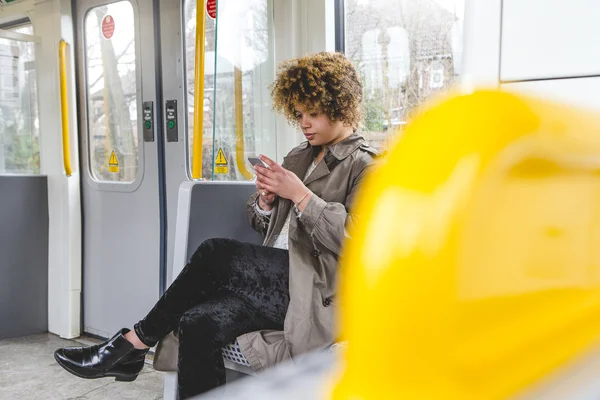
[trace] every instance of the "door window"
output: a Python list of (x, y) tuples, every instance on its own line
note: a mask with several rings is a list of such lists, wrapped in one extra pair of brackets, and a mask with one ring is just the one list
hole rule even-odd
[[(268, 86), (274, 79), (274, 44), (272, 34), (272, 0), (250, 0), (243, 2), (236, 0), (218, 0), (217, 20), (206, 14), (205, 65), (203, 104), (204, 118), (202, 144), (202, 177), (211, 180), (246, 180), (252, 177), (252, 169), (246, 157), (262, 153), (276, 158), (276, 141), (275, 116), (272, 110)], [(193, 154), (193, 122), (196, 16), (196, 0), (184, 0), (184, 16), (187, 114), (189, 165)]]
[(135, 23), (133, 7), (127, 0), (92, 8), (85, 17), (85, 47), (86, 91), (88, 124), (89, 168), (94, 180), (102, 182), (118, 182), (129, 183), (135, 181), (139, 168), (139, 139), (138, 132), (136, 50)]

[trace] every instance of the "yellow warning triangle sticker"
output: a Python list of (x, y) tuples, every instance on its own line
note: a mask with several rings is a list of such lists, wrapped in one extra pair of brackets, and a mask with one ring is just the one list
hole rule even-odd
[(223, 151), (222, 148), (219, 148), (215, 162), (215, 166), (216, 165), (226, 166), (228, 163)]
[(118, 166), (118, 160), (116, 156), (115, 151), (113, 150), (110, 157), (109, 161), (109, 165), (114, 165)]
[(119, 165), (117, 157), (114, 150), (113, 150), (110, 157), (109, 162), (109, 167), (108, 165), (109, 172), (114, 173), (119, 173)]

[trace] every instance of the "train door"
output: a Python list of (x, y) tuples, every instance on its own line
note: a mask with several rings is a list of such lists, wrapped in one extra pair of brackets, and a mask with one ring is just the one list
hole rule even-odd
[[(275, 70), (274, 9), (273, 0), (251, 0), (244, 2), (236, 0), (210, 0), (199, 2), (195, 0), (160, 0), (162, 92), (166, 134), (165, 157), (167, 163), (166, 174), (167, 215), (176, 215), (177, 191), (182, 176), (192, 179), (227, 181), (245, 181), (252, 178), (252, 169), (247, 160), (248, 156), (264, 153), (275, 158), (282, 154), (278, 150), (280, 146), (286, 146), (295, 139), (293, 134), (285, 135), (283, 141), (277, 134), (281, 135), (271, 104), (268, 86), (274, 79)], [(196, 61), (197, 25), (202, 16), (198, 12), (204, 15), (205, 32), (203, 89), (198, 88), (196, 80)], [(175, 228), (170, 223), (167, 238), (167, 282), (171, 282)], [(203, 113), (203, 127), (195, 130), (194, 113)], [(178, 115), (177, 132), (172, 129), (171, 117)], [(175, 169), (168, 167), (176, 162), (179, 166)], [(179, 165), (187, 167), (184, 175)]]
[[(130, 325), (145, 314), (171, 280), (178, 188), (182, 181), (201, 178), (208, 180), (237, 181), (252, 179), (251, 167), (246, 161), (246, 156), (264, 153), (276, 158), (280, 156), (279, 147), (294, 139), (293, 135), (279, 141), (276, 134), (280, 130), (271, 106), (268, 85), (274, 79), (275, 65), (273, 0), (252, 0), (241, 5), (237, 0), (207, 1), (200, 5), (206, 19), (204, 89), (199, 101), (195, 101), (196, 84), (195, 79), (196, 30), (198, 3), (194, 0), (81, 0), (76, 3), (79, 77), (78, 81), (81, 135), (83, 227), (83, 319), (85, 332), (107, 337), (121, 327)], [(203, 129), (194, 133), (194, 104), (204, 116)], [(201, 160), (200, 167), (191, 168), (193, 160)]]
[[(129, 326), (144, 315), (158, 298), (165, 285), (167, 264), (167, 233), (170, 219), (174, 220), (175, 213), (167, 214), (166, 164), (172, 169), (169, 176), (175, 182), (169, 188), (176, 193), (176, 187), (185, 177), (185, 164), (166, 160), (160, 77), (159, 15), (158, 1), (146, 0), (83, 0), (76, 3), (76, 22), (78, 49), (78, 77), (82, 166), (83, 247), (83, 327), (85, 332), (105, 337), (112, 335), (119, 328)], [(174, 154), (184, 146), (175, 146), (170, 153), (171, 158), (185, 160), (184, 153)]]
[[(279, 156), (275, 117), (271, 109), (268, 87), (274, 76), (275, 67), (272, 0), (251, 0), (241, 7), (238, 1), (202, 2), (200, 9), (206, 16), (204, 89), (200, 101), (194, 102), (197, 5), (196, 0), (83, 0), (76, 3), (79, 77), (78, 81), (81, 135), (83, 227), (83, 319), (85, 332), (107, 337), (121, 327), (130, 325), (145, 314), (171, 279), (178, 187), (183, 180), (198, 178), (213, 180), (246, 180), (251, 178), (251, 168), (245, 161), (247, 156), (262, 153), (275, 157)], [(204, 115), (204, 129), (194, 135), (194, 103)], [(192, 159), (201, 160), (201, 167), (192, 172)]]

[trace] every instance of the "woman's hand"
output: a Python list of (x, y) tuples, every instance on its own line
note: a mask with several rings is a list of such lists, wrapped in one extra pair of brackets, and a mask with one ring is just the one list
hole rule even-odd
[(256, 184), (258, 195), (258, 204), (261, 209), (265, 211), (271, 211), (277, 195), (274, 193), (266, 189), (258, 180), (258, 171), (257, 176)]
[(270, 167), (268, 169), (259, 165), (254, 167), (257, 174), (257, 184), (267, 192), (275, 194), (283, 198), (288, 199), (296, 203), (306, 195), (310, 191), (294, 173), (284, 168), (266, 156), (261, 155), (259, 158)]

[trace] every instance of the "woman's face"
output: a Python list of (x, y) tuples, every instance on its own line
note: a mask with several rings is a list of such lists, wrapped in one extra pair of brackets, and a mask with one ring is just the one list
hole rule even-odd
[(295, 116), (304, 135), (312, 147), (335, 144), (344, 139), (352, 133), (352, 129), (343, 125), (342, 122), (338, 121), (332, 123), (324, 113), (312, 112), (308, 112), (305, 107), (300, 104), (296, 104), (295, 109)]

